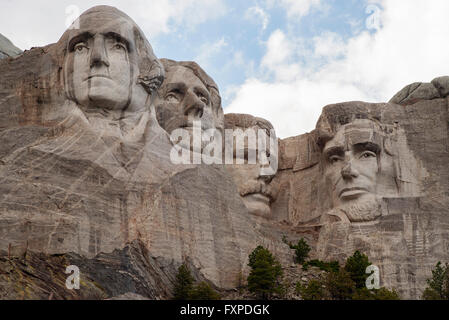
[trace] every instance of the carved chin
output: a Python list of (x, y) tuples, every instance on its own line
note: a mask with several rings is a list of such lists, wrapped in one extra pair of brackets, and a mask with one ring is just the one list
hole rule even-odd
[(94, 105), (106, 109), (119, 109), (123, 108), (126, 104), (128, 100), (128, 95), (124, 94), (120, 96), (117, 95), (117, 92), (111, 92), (112, 88), (96, 87), (92, 87), (89, 92), (89, 102)]
[(271, 213), (270, 202), (269, 198), (261, 194), (251, 194), (251, 195), (244, 196), (243, 201), (249, 212), (250, 213), (255, 215), (264, 217), (268, 218), (271, 217)]
[(351, 222), (369, 222), (375, 220), (382, 215), (381, 208), (380, 204), (375, 197), (368, 200), (358, 201), (353, 203), (345, 205), (341, 209), (347, 216)]

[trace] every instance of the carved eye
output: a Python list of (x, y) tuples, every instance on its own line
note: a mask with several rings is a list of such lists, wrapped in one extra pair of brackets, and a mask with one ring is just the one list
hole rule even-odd
[(81, 53), (85, 50), (88, 50), (89, 49), (85, 43), (83, 42), (81, 42), (77, 44), (74, 47), (74, 51), (77, 52)]
[(178, 97), (177, 95), (173, 93), (169, 93), (165, 98), (165, 102), (166, 101), (170, 103), (178, 103), (179, 101)]
[(126, 52), (126, 47), (120, 43), (115, 43), (117, 44), (114, 44), (113, 48), (116, 50), (125, 50)]
[(360, 158), (362, 159), (377, 158), (377, 157), (376, 153), (369, 151), (365, 151), (361, 154)]
[(335, 155), (330, 157), (329, 158), (329, 162), (332, 164), (334, 164), (342, 160), (341, 157)]
[(205, 97), (202, 93), (198, 93), (197, 95), (200, 100), (205, 104), (207, 105), (208, 104), (208, 100), (207, 97)]

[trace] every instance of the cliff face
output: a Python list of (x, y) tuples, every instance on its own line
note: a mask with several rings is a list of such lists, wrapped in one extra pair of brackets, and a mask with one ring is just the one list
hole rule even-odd
[(22, 51), (13, 45), (12, 42), (1, 34), (0, 35), (0, 59), (6, 58), (9, 57), (14, 57), (19, 55), (23, 52)]
[[(283, 236), (295, 241), (304, 236), (313, 248), (312, 257), (342, 260), (356, 250), (364, 251), (381, 270), (381, 285), (398, 288), (403, 298), (419, 298), (436, 261), (449, 261), (449, 147), (448, 78), (438, 78), (430, 84), (414, 84), (405, 88), (390, 103), (376, 104), (350, 102), (325, 107), (316, 129), (311, 133), (279, 141), (278, 172), (270, 177), (252, 176), (251, 168), (225, 165), (175, 164), (172, 160), (173, 142), (159, 122), (168, 126), (190, 124), (183, 117), (188, 111), (205, 118), (212, 128), (257, 128), (269, 131), (271, 124), (264, 120), (246, 115), (231, 115), (224, 121), (217, 85), (196, 64), (165, 61), (165, 82), (157, 83), (162, 73), (154, 75), (161, 65), (154, 59), (138, 60), (148, 55), (129, 56), (130, 74), (129, 99), (120, 111), (110, 108), (114, 92), (97, 96), (101, 108), (83, 104), (83, 83), (77, 84), (77, 54), (85, 54), (83, 45), (76, 53), (69, 30), (58, 43), (24, 52), (19, 58), (0, 60), (0, 251), (0, 288), (0, 298), (59, 298), (111, 298), (133, 293), (151, 299), (169, 299), (175, 273), (181, 263), (188, 262), (197, 279), (209, 280), (217, 289), (232, 289), (238, 285), (240, 277), (248, 274), (248, 254), (259, 245), (267, 246), (287, 268), (293, 263), (292, 251), (282, 241)], [(167, 93), (171, 83), (182, 81), (188, 86), (204, 86), (212, 98), (202, 105), (189, 95), (179, 99)], [(89, 27), (101, 28), (103, 19), (115, 18), (131, 23), (125, 15), (107, 7), (98, 7), (83, 15)], [(83, 292), (75, 293), (64, 289), (65, 266), (76, 264), (86, 279)], [(20, 280), (19, 272), (34, 273), (41, 282), (31, 283)], [(150, 45), (137, 37), (134, 50), (145, 50), (150, 57)], [(107, 63), (112, 65), (124, 62), (118, 58)], [(53, 278), (42, 269), (53, 269)], [(181, 117), (175, 113), (182, 108)]]
[[(434, 80), (432, 84), (414, 84), (402, 90), (387, 104), (369, 104), (361, 102), (344, 103), (325, 107), (315, 131), (309, 134), (281, 141), (281, 170), (276, 179), (285, 193), (273, 206), (275, 219), (280, 220), (286, 219), (299, 230), (309, 227), (315, 228), (317, 237), (316, 252), (320, 259), (335, 259), (342, 261), (355, 250), (364, 251), (381, 270), (382, 282), (385, 286), (397, 288), (403, 297), (418, 299), (436, 262), (448, 260), (449, 235), (448, 230), (448, 210), (449, 172), (447, 164), (449, 159), (448, 110), (447, 77)], [(327, 146), (337, 139), (339, 132), (345, 132), (346, 143), (361, 141), (378, 141), (381, 148), (378, 161), (377, 174), (374, 191), (377, 197), (362, 199), (345, 204), (332, 193), (339, 184), (333, 184), (332, 175), (344, 168), (335, 169), (327, 163), (325, 151)], [(373, 129), (365, 130), (363, 125), (357, 125), (358, 121), (374, 121)], [(353, 173), (362, 176), (367, 173), (352, 162)], [(428, 88), (425, 92), (412, 91), (410, 88)], [(353, 178), (351, 183), (355, 183), (359, 178)]]
[[(237, 287), (240, 273), (247, 273), (248, 254), (259, 244), (269, 246), (286, 264), (293, 260), (289, 249), (282, 241), (284, 228), (274, 229), (270, 221), (249, 214), (233, 180), (224, 165), (176, 165), (169, 159), (173, 145), (168, 134), (158, 124), (153, 106), (133, 112), (128, 118), (135, 129), (126, 137), (117, 128), (128, 124), (113, 120), (105, 124), (103, 117), (86, 116), (76, 103), (67, 99), (63, 75), (65, 43), (60, 42), (43, 48), (32, 49), (14, 60), (3, 59), (0, 63), (0, 111), (3, 116), (0, 122), (0, 178), (2, 182), (0, 189), (0, 248), (6, 252), (12, 247), (13, 257), (19, 256), (25, 251), (44, 254), (48, 256), (72, 253), (88, 260), (79, 268), (88, 267), (88, 262), (102, 254), (109, 255), (124, 248), (134, 241), (143, 243), (151, 259), (163, 259), (173, 264), (171, 277), (183, 261), (191, 261), (192, 268), (217, 287), (227, 289)], [(166, 290), (171, 289), (172, 283), (159, 279), (159, 275), (147, 273), (148, 281), (161, 283), (160, 292), (146, 297), (168, 297)]]

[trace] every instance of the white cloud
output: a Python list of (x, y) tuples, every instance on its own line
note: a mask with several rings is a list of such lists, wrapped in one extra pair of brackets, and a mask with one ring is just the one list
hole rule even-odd
[(245, 14), (245, 18), (249, 20), (255, 20), (259, 21), (262, 26), (262, 31), (266, 29), (269, 23), (270, 17), (262, 8), (258, 6), (256, 6), (248, 8)]
[(314, 53), (316, 57), (335, 58), (345, 53), (346, 48), (342, 38), (337, 34), (333, 32), (326, 32), (322, 36), (313, 38), (314, 44)]
[(275, 75), (276, 80), (281, 81), (292, 81), (300, 72), (300, 67), (298, 63), (294, 63), (292, 60), (296, 51), (299, 50), (299, 45), (293, 41), (288, 40), (284, 32), (278, 29), (272, 33), (267, 42), (267, 51), (261, 62), (261, 67), (265, 69), (269, 72)]
[(300, 18), (308, 14), (312, 8), (319, 8), (322, 4), (322, 0), (267, 0), (266, 2), (268, 7), (272, 7), (274, 5), (279, 5), (283, 7), (286, 11), (289, 17), (296, 18)]
[(362, 100), (372, 102), (385, 102), (406, 85), (416, 81), (429, 81), (438, 76), (449, 74), (449, 64), (447, 60), (449, 56), (449, 25), (446, 20), (449, 10), (449, 0), (411, 0), (407, 1), (387, 0), (378, 0), (385, 10), (381, 13), (382, 27), (378, 32), (373, 34), (366, 30), (343, 43), (337, 36), (327, 33), (314, 40), (314, 58), (320, 56), (325, 63), (316, 65), (304, 64), (303, 53), (296, 51), (298, 40), (292, 35), (285, 34), (278, 30), (273, 33), (267, 43), (267, 52), (259, 68), (272, 73), (272, 82), (265, 79), (249, 79), (236, 91), (235, 98), (225, 111), (229, 112), (249, 113), (266, 118), (274, 124), (279, 136), (284, 137), (291, 136), (313, 130), (323, 107), (328, 104), (346, 101)]
[(23, 49), (28, 49), (33, 46), (43, 46), (58, 41), (65, 30), (67, 17), (66, 8), (71, 5), (79, 6), (81, 13), (93, 6), (103, 4), (114, 6), (123, 11), (133, 18), (150, 39), (160, 34), (173, 31), (181, 25), (185, 27), (193, 27), (209, 19), (213, 19), (222, 15), (227, 11), (223, 0), (159, 0), (155, 1), (141, 0), (111, 0), (107, 1), (95, 0), (42, 0), (38, 1), (16, 0), (14, 1), (2, 1), (0, 13), (0, 32), (8, 38), (17, 46)]
[(221, 52), (224, 48), (228, 46), (228, 42), (226, 41), (224, 37), (223, 37), (218, 40), (212, 43), (204, 43), (200, 48), (200, 54), (194, 59), (198, 64), (202, 66), (203, 69), (207, 69), (212, 66), (211, 65), (211, 61), (214, 57), (216, 55)]

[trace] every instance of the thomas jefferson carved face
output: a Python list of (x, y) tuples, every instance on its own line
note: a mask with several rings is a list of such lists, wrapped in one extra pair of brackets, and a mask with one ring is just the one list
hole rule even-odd
[(68, 53), (65, 64), (66, 85), (70, 88), (69, 94), (78, 104), (87, 108), (99, 108), (109, 110), (120, 110), (125, 108), (129, 105), (131, 98), (133, 81), (135, 77), (136, 63), (133, 53), (135, 47), (132, 22), (122, 17), (112, 15), (91, 13), (80, 17), (81, 29), (72, 33), (68, 41)]
[(158, 113), (158, 119), (161, 126), (170, 134), (176, 129), (182, 128), (191, 131), (193, 127), (194, 121), (201, 121), (201, 126), (202, 130), (216, 128), (215, 118), (212, 103), (211, 94), (203, 83), (194, 73), (190, 68), (179, 65), (170, 68), (166, 74), (166, 79), (160, 89), (155, 103)]
[[(374, 122), (367, 120), (357, 120), (340, 128), (332, 140), (326, 143), (324, 148), (325, 170), (325, 174), (326, 180), (332, 190), (334, 207), (345, 207), (349, 208), (347, 214), (350, 221), (369, 220), (369, 218), (360, 217), (360, 212), (356, 213), (353, 209), (359, 208), (361, 212), (369, 202), (374, 198), (377, 193), (378, 176), (380, 172), (380, 158), (382, 142), (381, 136)], [(366, 215), (371, 214), (370, 210), (367, 210)], [(350, 216), (354, 213), (357, 217)]]

